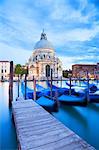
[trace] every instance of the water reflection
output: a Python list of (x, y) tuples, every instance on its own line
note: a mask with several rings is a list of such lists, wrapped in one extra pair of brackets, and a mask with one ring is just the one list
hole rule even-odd
[(98, 133), (99, 129), (99, 118), (98, 120), (99, 114), (99, 105), (97, 104), (90, 104), (86, 107), (72, 106), (61, 105), (61, 106), (58, 112), (54, 112), (53, 115), (64, 124), (71, 129), (81, 137), (96, 148), (98, 150), (99, 150), (99, 141), (98, 143), (99, 135)]
[[(55, 112), (52, 114), (64, 124), (75, 132), (89, 143), (94, 146), (97, 150), (99, 150), (99, 133), (98, 135), (99, 129), (99, 104), (90, 104), (86, 107), (71, 106), (61, 105), (59, 110), (56, 114)], [(0, 140), (2, 144), (1, 145), (0, 149), (3, 150), (15, 150), (17, 147), (16, 137), (14, 125), (13, 125), (11, 117), (11, 110), (9, 110), (8, 105), (8, 83), (0, 83)], [(17, 89), (17, 83), (14, 83), (14, 92), (13, 90), (14, 99), (14, 101), (17, 96), (18, 87)], [(39, 80), (39, 84), (44, 87), (47, 88), (47, 86), (46, 82), (40, 82)], [(32, 88), (33, 88), (33, 82), (29, 82), (28, 85), (29, 86)], [(66, 85), (64, 81), (62, 84), (62, 87), (66, 87)], [(61, 82), (58, 82), (58, 86), (60, 87), (61, 86)], [(57, 85), (57, 82), (54, 82), (55, 85)]]
[(94, 110), (95, 111), (99, 113), (99, 105), (94, 103), (90, 105), (89, 104), (89, 108)]
[[(3, 150), (16, 150), (17, 148), (16, 135), (14, 126), (12, 122), (12, 120), (11, 109), (9, 109), (8, 96), (8, 83), (6, 82), (4, 83), (0, 83), (0, 112), (1, 110), (0, 115), (0, 141), (1, 141), (0, 145), (0, 149)], [(14, 87), (15, 89), (15, 84)]]

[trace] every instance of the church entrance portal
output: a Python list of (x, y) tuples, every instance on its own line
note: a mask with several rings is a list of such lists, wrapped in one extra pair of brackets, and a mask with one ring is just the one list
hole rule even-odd
[(49, 77), (50, 75), (50, 66), (48, 65), (46, 65), (46, 77)]

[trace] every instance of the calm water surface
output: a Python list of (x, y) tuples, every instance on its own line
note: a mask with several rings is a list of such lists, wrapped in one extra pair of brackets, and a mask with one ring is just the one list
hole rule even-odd
[[(64, 124), (71, 129), (76, 133), (90, 144), (94, 146), (97, 150), (99, 150), (99, 104), (90, 104), (86, 107), (78, 107), (61, 105), (59, 111), (55, 113), (54, 111), (53, 115)], [(8, 83), (0, 83), (0, 142), (1, 140), (0, 147), (1, 145), (0, 150), (16, 150), (17, 146), (17, 143), (15, 130), (14, 126), (12, 122), (11, 114), (11, 110), (9, 110), (8, 105)], [(17, 97), (17, 85), (18, 84), (14, 83), (14, 97)], [(29, 85), (32, 86), (33, 86), (33, 84)]]
[[(10, 108), (9, 110), (8, 103), (8, 83), (0, 83), (0, 150), (15, 150), (17, 149), (17, 145), (16, 134), (14, 126), (12, 121), (11, 110)], [(16, 88), (16, 82), (14, 85), (14, 95), (16, 96), (17, 93), (15, 92), (17, 91)]]
[(59, 112), (55, 113), (53, 113), (54, 116), (64, 124), (71, 129), (76, 133), (90, 144), (94, 146), (97, 150), (99, 150), (99, 104), (91, 104), (86, 107), (81, 107), (75, 106), (77, 107), (71, 106), (69, 106), (61, 105)]

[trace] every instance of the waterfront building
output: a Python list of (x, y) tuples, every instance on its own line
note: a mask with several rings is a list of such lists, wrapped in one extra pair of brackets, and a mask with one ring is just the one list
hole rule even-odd
[(54, 48), (52, 44), (47, 40), (47, 37), (43, 30), (43, 32), (41, 33), (41, 37), (39, 41), (35, 44), (33, 53), (32, 54), (29, 59), (27, 64), (28, 66), (29, 74), (29, 78), (33, 78), (33, 76), (36, 78), (43, 78), (50, 77), (51, 75), (51, 70), (52, 68), (53, 77), (57, 78), (62, 76), (62, 64), (59, 58), (57, 57), (56, 57)]
[(67, 78), (72, 76), (72, 70), (68, 69), (70, 70), (63, 70), (63, 77)]
[(0, 61), (0, 81), (8, 80), (9, 79), (10, 67), (10, 62), (8, 61)]
[(99, 63), (97, 63), (97, 66), (94, 73), (95, 78), (99, 80)]
[(89, 78), (98, 78), (99, 80), (99, 63), (95, 64), (78, 64), (72, 65), (72, 76), (76, 78), (86, 78), (87, 76), (87, 72), (89, 76)]

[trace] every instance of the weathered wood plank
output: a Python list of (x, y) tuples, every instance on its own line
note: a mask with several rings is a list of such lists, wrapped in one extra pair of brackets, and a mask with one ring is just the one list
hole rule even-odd
[(72, 131), (65, 126), (59, 121), (32, 100), (27, 100), (19, 101), (19, 100), (17, 101), (12, 103), (12, 109), (15, 123), (17, 135), (20, 145), (22, 150), (64, 150), (94, 150), (94, 148), (87, 143), (78, 136)]

